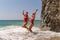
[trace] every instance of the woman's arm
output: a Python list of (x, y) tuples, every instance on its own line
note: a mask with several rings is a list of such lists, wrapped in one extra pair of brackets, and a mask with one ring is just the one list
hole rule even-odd
[(38, 10), (37, 8), (35, 11), (35, 15)]
[(34, 18), (35, 20), (36, 11), (37, 13), (38, 9), (36, 9), (34, 15), (35, 13)]
[(25, 16), (24, 11), (24, 9), (22, 13), (23, 15), (24, 16)]

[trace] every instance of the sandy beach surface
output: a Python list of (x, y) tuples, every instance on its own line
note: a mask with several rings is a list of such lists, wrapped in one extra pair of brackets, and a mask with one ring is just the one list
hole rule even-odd
[(27, 30), (27, 29), (20, 27), (16, 28), (15, 28), (4, 30), (0, 30), (0, 40), (60, 40), (60, 33), (58, 33), (50, 31), (41, 31), (40, 28), (36, 27), (34, 27), (32, 28), (33, 32), (32, 33)]

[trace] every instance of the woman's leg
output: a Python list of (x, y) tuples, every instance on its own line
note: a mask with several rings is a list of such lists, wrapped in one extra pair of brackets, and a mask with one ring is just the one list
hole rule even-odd
[(33, 24), (30, 24), (29, 29), (30, 32), (32, 32), (32, 30)]
[(26, 23), (24, 23), (22, 27), (25, 28), (27, 28), (28, 29), (26, 25), (28, 24)]

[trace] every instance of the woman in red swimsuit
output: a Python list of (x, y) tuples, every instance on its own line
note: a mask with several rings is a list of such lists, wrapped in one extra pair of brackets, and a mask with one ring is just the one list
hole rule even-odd
[(29, 31), (32, 32), (32, 30), (31, 30), (34, 25), (35, 16), (37, 11), (39, 10), (37, 8), (36, 11), (33, 13), (31, 19), (30, 17), (30, 22)]
[(27, 11), (25, 15), (23, 10), (24, 22), (24, 23), (22, 27), (29, 29), (26, 27), (26, 26), (28, 22), (28, 13)]

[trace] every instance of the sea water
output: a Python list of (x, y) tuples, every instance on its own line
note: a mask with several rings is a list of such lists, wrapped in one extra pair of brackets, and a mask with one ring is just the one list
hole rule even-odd
[[(0, 27), (5, 26), (12, 26), (10, 25), (17, 26), (22, 26), (24, 22), (23, 20), (0, 20)], [(34, 22), (35, 26), (40, 25), (40, 20), (35, 20)], [(29, 20), (27, 25), (31, 25), (30, 24)]]
[[(24, 22), (24, 20), (0, 20), (0, 30), (3, 29), (14, 28), (18, 27), (22, 27), (22, 26)], [(40, 20), (35, 20), (34, 22), (34, 26), (37, 27), (40, 25)], [(27, 28), (30, 24), (30, 21), (28, 21)]]

